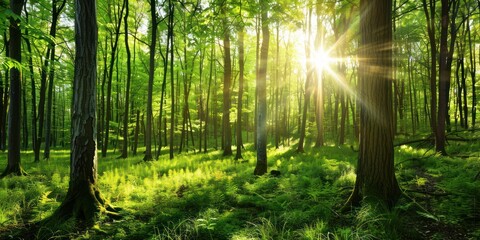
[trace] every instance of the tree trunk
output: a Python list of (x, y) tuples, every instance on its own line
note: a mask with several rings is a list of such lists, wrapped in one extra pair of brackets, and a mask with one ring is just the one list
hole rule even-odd
[(105, 101), (106, 101), (105, 118), (104, 135), (104, 139), (102, 149), (102, 157), (106, 157), (109, 143), (110, 121), (112, 115), (111, 98), (112, 86), (113, 74), (113, 70), (115, 65), (115, 61), (117, 57), (117, 51), (121, 25), (121, 21), (125, 7), (125, 2), (124, 2), (118, 14), (118, 18), (115, 27), (115, 32), (114, 41), (111, 47), (111, 57), (109, 65), (108, 79), (107, 86), (107, 95)]
[(173, 137), (174, 137), (175, 114), (175, 90), (174, 63), (174, 35), (173, 31), (174, 23), (173, 25), (174, 19), (174, 12), (175, 8), (174, 3), (170, 0), (168, 5), (170, 9), (169, 22), (170, 30), (169, 28), (170, 42), (170, 64), (171, 94), (171, 111), (170, 122), (170, 126), (169, 153), (169, 158), (172, 159), (174, 158), (174, 141)]
[[(45, 127), (45, 141), (44, 158), (49, 160), (50, 154), (50, 150), (52, 134), (52, 116), (53, 94), (54, 83), (55, 71), (54, 65), (55, 59), (55, 43), (51, 43), (49, 47), (50, 51), (50, 62), (48, 87), (47, 104), (46, 120)], [(50, 35), (52, 38), (56, 38), (57, 26), (59, 17), (66, 3), (66, 0), (62, 0), (60, 3), (60, 6), (57, 7), (57, 0), (52, 1), (52, 21), (50, 29)]]
[(429, 0), (429, 4), (428, 6), (426, 0), (422, 0), (424, 13), (425, 13), (427, 24), (427, 30), (429, 39), (430, 51), (430, 113), (430, 127), (433, 135), (437, 138), (437, 119), (436, 115), (437, 111), (437, 69), (436, 65), (437, 57), (437, 47), (435, 35), (435, 0)]
[(262, 42), (261, 47), (260, 60), (258, 72), (256, 83), (258, 91), (258, 109), (256, 110), (258, 115), (257, 126), (257, 157), (256, 166), (254, 171), (254, 175), (264, 175), (267, 171), (267, 134), (266, 125), (267, 115), (266, 83), (267, 69), (268, 57), (269, 41), (270, 35), (268, 23), (268, 7), (266, 3), (262, 2), (260, 4), (261, 11), (262, 31)]
[(223, 142), (223, 156), (228, 156), (232, 155), (232, 147), (231, 149), (232, 141), (232, 136), (230, 122), (231, 95), (232, 70), (231, 64), (230, 47), (230, 33), (229, 26), (227, 18), (225, 11), (226, 6), (222, 6), (223, 21), (224, 33), (223, 39), (224, 57), (224, 74), (223, 78), (224, 82), (223, 89), (223, 112), (222, 116)]
[(131, 72), (131, 54), (129, 46), (128, 37), (129, 32), (128, 28), (129, 8), (129, 0), (124, 0), (123, 6), (125, 6), (124, 27), (125, 35), (124, 40), (125, 44), (125, 48), (127, 56), (127, 73), (126, 84), (125, 103), (123, 123), (123, 143), (122, 150), (120, 158), (124, 158), (124, 159), (128, 157), (128, 143), (129, 138), (128, 133), (129, 113), (129, 109), (131, 78), (132, 73)]
[[(446, 141), (446, 123), (448, 126), (449, 118), (448, 110), (449, 104), (449, 94), (451, 78), (451, 69), (453, 53), (456, 37), (455, 17), (458, 11), (459, 3), (458, 1), (441, 0), (441, 26), (440, 47), (439, 70), (439, 95), (438, 112), (437, 121), (438, 119), (437, 132), (435, 142), (436, 151), (441, 153), (443, 155), (447, 155), (445, 147)], [(450, 47), (448, 45), (449, 35), (448, 37), (450, 23)], [(450, 16), (450, 12), (452, 10), (452, 16)]]
[(395, 204), (401, 193), (394, 172), (394, 155), (393, 142), (394, 134), (392, 100), (392, 0), (360, 0), (360, 6), (361, 16), (360, 20), (361, 40), (359, 54), (360, 65), (358, 90), (361, 104), (360, 123), (360, 144), (355, 187), (345, 207), (358, 206), (363, 198), (379, 200), (391, 209)]
[[(25, 40), (27, 48), (28, 54), (28, 62), (30, 75), (31, 89), (31, 104), (32, 108), (31, 112), (32, 112), (31, 118), (32, 140), (32, 149), (34, 152), (34, 161), (37, 162), (39, 161), (39, 156), (35, 150), (36, 149), (37, 135), (37, 116), (36, 93), (36, 87), (35, 83), (33, 63), (32, 50), (30, 39), (27, 37)], [(29, 17), (29, 15), (25, 8), (24, 10), (25, 14), (26, 21), (28, 24), (29, 20), (28, 15)], [(29, 36), (29, 35), (28, 27), (25, 31), (26, 35)], [(1, 99), (1, 95), (0, 93), (0, 97)]]
[[(27, 174), (23, 170), (21, 164), (20, 152), (21, 148), (21, 118), (22, 100), (21, 96), (22, 92), (21, 87), (21, 79), (22, 79), (20, 70), (17, 65), (10, 69), (10, 101), (8, 115), (8, 160), (6, 169), (0, 177), (3, 177), (11, 174), (16, 175), (23, 175)], [(15, 18), (11, 17), (9, 31), (10, 36), (9, 45), (9, 57), (21, 64), (21, 42), (22, 36), (20, 26), (20, 20)], [(10, 8), (14, 15), (20, 16), (24, 1), (20, 0), (10, 0)]]
[(210, 54), (210, 58), (209, 77), (208, 84), (207, 97), (205, 106), (206, 106), (205, 120), (205, 124), (204, 129), (205, 127), (204, 134), (204, 153), (207, 153), (207, 150), (208, 128), (210, 124), (209, 119), (210, 117), (209, 112), (210, 110), (209, 105), (210, 101), (211, 89), (212, 80), (214, 73), (214, 68), (215, 62), (214, 58), (215, 54), (215, 44), (212, 40)]
[(152, 99), (153, 92), (153, 86), (155, 70), (155, 54), (157, 38), (157, 25), (158, 27), (155, 1), (150, 1), (151, 21), (151, 39), (150, 48), (149, 71), (149, 76), (147, 96), (147, 121), (145, 135), (145, 144), (146, 148), (145, 155), (143, 159), (145, 161), (149, 161), (153, 159), (151, 151), (152, 126), (152, 122), (153, 116), (152, 106), (153, 98)]
[(477, 100), (476, 91), (476, 64), (475, 45), (474, 43), (476, 38), (475, 35), (472, 42), (472, 40), (470, 28), (470, 21), (466, 21), (467, 26), (468, 40), (469, 45), (470, 65), (470, 71), (472, 91), (472, 100), (471, 117), (472, 129), (475, 129), (476, 113), (476, 98)]
[(138, 142), (140, 127), (140, 110), (137, 110), (136, 113), (136, 122), (134, 136), (134, 140), (133, 151), (132, 151), (134, 156), (136, 156), (137, 152)]
[(74, 87), (72, 123), (72, 141), (69, 189), (63, 202), (50, 219), (51, 222), (60, 223), (72, 217), (72, 216), (87, 226), (93, 226), (97, 217), (97, 213), (106, 212), (110, 210), (101, 196), (97, 186), (97, 156), (96, 151), (97, 147), (96, 116), (96, 65), (97, 33), (96, 4), (95, 0), (78, 0), (74, 2), (76, 7), (75, 30), (75, 44), (76, 48), (75, 59)]
[(238, 42), (239, 46), (239, 84), (237, 109), (237, 113), (236, 140), (236, 153), (235, 160), (243, 159), (241, 152), (242, 152), (243, 141), (242, 140), (242, 114), (243, 102), (244, 80), (244, 67), (245, 63), (244, 56), (244, 31), (243, 26), (239, 31), (239, 38)]
[[(323, 91), (323, 69), (318, 69), (324, 66), (315, 66), (316, 70), (314, 73), (315, 89), (315, 107), (316, 113), (315, 117), (317, 129), (317, 134), (315, 146), (320, 147), (324, 145), (324, 131), (323, 120), (324, 116)], [(317, 22), (317, 30), (315, 40), (315, 48), (317, 52), (321, 50), (322, 46), (323, 39), (323, 32), (321, 18), (321, 12), (323, 11), (321, 1), (317, 0), (316, 6)], [(337, 121), (338, 117), (338, 105), (339, 101), (336, 101), (336, 109), (335, 113), (337, 117), (335, 117), (335, 121)], [(337, 124), (334, 124), (335, 133), (336, 135)]]
[(305, 81), (304, 96), (304, 102), (301, 115), (300, 136), (298, 145), (297, 152), (304, 152), (304, 144), (306, 132), (306, 126), (307, 120), (308, 108), (310, 101), (311, 95), (311, 91), (312, 87), (311, 86), (314, 72), (312, 64), (309, 60), (311, 56), (311, 51), (310, 47), (311, 43), (310, 40), (312, 22), (311, 24), (312, 13), (312, 9), (308, 12), (307, 29), (307, 33), (306, 31), (307, 36), (306, 45), (305, 49), (307, 62), (306, 60), (307, 76)]

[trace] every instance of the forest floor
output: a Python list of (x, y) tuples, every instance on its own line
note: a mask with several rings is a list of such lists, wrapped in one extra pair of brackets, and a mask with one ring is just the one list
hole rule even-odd
[[(30, 235), (42, 239), (279, 239), (480, 239), (480, 141), (450, 141), (448, 148), (449, 156), (444, 157), (434, 154), (428, 144), (417, 143), (395, 147), (396, 174), (399, 184), (404, 194), (393, 210), (387, 211), (384, 207), (366, 204), (348, 213), (343, 213), (339, 210), (350, 194), (355, 180), (356, 151), (348, 146), (341, 147), (327, 146), (320, 148), (307, 148), (306, 153), (296, 153), (292, 147), (269, 150), (269, 170), (279, 170), (281, 175), (254, 177), (255, 152), (248, 146), (243, 155), (244, 160), (236, 161), (231, 157), (226, 158), (218, 151), (202, 154), (192, 152), (177, 155), (173, 161), (162, 155), (158, 161), (143, 162), (141, 155), (125, 159), (117, 159), (118, 153), (109, 152), (109, 157), (99, 159), (99, 187), (104, 197), (121, 209), (122, 219), (116, 221), (103, 216), (96, 227), (87, 231), (77, 230), (71, 220), (53, 230), (43, 228)], [(48, 217), (59, 205), (67, 192), (69, 173), (69, 150), (55, 150), (50, 160), (34, 164), (32, 152), (22, 152), (24, 168), (30, 175), (22, 177), (8, 177), (0, 180), (0, 239), (18, 239), (25, 235), (28, 224)], [(479, 138), (477, 133), (463, 133), (462, 137), (470, 139)], [(6, 165), (6, 153), (1, 153), (0, 158), (1, 167)]]

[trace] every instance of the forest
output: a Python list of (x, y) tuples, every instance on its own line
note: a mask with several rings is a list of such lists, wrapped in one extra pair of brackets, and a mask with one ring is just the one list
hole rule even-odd
[(0, 0), (0, 231), (0, 239), (389, 239), (480, 239), (480, 131), (477, 115), (480, 62), (480, 0), (239, 0)]

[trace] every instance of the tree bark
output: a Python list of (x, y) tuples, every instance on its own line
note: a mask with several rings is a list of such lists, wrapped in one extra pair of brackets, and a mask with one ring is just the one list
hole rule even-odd
[(358, 206), (362, 198), (377, 200), (390, 208), (394, 206), (401, 193), (394, 172), (394, 159), (393, 142), (394, 134), (392, 100), (392, 0), (360, 0), (360, 7), (361, 15), (360, 22), (361, 38), (359, 54), (359, 95), (361, 104), (360, 121), (360, 145), (357, 168), (357, 175), (354, 189), (345, 207)]
[(269, 30), (268, 7), (265, 2), (261, 2), (260, 5), (261, 10), (262, 40), (259, 66), (257, 79), (256, 82), (258, 97), (258, 106), (257, 113), (258, 117), (257, 124), (257, 157), (256, 166), (254, 171), (254, 175), (264, 175), (267, 171), (267, 137), (266, 124), (267, 116), (266, 81), (267, 72), (268, 54), (270, 33)]
[(242, 148), (243, 144), (242, 137), (242, 114), (243, 102), (244, 80), (244, 67), (245, 63), (244, 56), (244, 30), (242, 26), (239, 32), (239, 41), (238, 39), (239, 47), (239, 84), (237, 109), (237, 113), (236, 140), (236, 153), (235, 160), (243, 159), (242, 154)]
[(124, 159), (128, 157), (128, 146), (129, 138), (128, 133), (129, 113), (130, 97), (131, 75), (132, 75), (131, 70), (131, 53), (128, 40), (128, 36), (129, 32), (128, 28), (129, 8), (129, 0), (124, 0), (125, 11), (124, 22), (124, 26), (125, 36), (124, 38), (126, 54), (127, 54), (127, 73), (126, 84), (125, 103), (123, 119), (123, 143), (122, 150), (120, 158), (124, 158)]
[(146, 148), (145, 155), (143, 159), (145, 161), (149, 161), (153, 159), (151, 151), (152, 126), (153, 113), (152, 108), (153, 96), (152, 98), (153, 92), (153, 86), (155, 70), (155, 54), (157, 38), (157, 26), (158, 26), (155, 0), (150, 0), (151, 22), (151, 39), (150, 48), (149, 71), (149, 76), (147, 96), (147, 121), (145, 135), (145, 142)]
[[(8, 115), (8, 160), (6, 169), (0, 177), (3, 177), (11, 174), (16, 175), (26, 175), (21, 165), (21, 158), (20, 154), (21, 146), (21, 114), (22, 106), (21, 73), (19, 66), (15, 66), (10, 69), (10, 101)], [(19, 65), (21, 62), (21, 43), (22, 35), (20, 27), (20, 20), (12, 17), (10, 20), (9, 35), (10, 33), (9, 48), (9, 57), (13, 60), (17, 61)], [(10, 9), (15, 15), (20, 16), (24, 1), (22, 0), (10, 0)]]
[(437, 69), (436, 65), (437, 59), (437, 47), (435, 33), (435, 0), (429, 0), (429, 4), (428, 6), (426, 0), (422, 0), (424, 13), (425, 13), (427, 24), (427, 30), (429, 39), (430, 51), (430, 113), (430, 127), (433, 135), (437, 135), (437, 119), (436, 115), (437, 111)]
[(304, 152), (304, 144), (306, 133), (306, 128), (308, 109), (312, 92), (312, 88), (311, 85), (313, 81), (314, 70), (312, 64), (309, 60), (311, 56), (311, 51), (310, 47), (311, 43), (310, 37), (311, 33), (310, 32), (312, 24), (311, 21), (312, 14), (312, 10), (309, 10), (307, 18), (308, 18), (307, 23), (307, 37), (305, 49), (307, 62), (306, 60), (307, 75), (305, 80), (304, 97), (304, 102), (303, 107), (301, 110), (302, 114), (301, 115), (301, 123), (299, 131), (300, 132), (300, 136), (298, 145), (297, 152)]
[(121, 21), (125, 7), (125, 1), (123, 4), (118, 15), (118, 19), (116, 19), (114, 42), (111, 46), (111, 56), (109, 65), (107, 87), (106, 106), (105, 113), (104, 111), (105, 116), (104, 137), (102, 149), (102, 157), (106, 157), (109, 143), (110, 121), (112, 115), (111, 98), (112, 86), (113, 74), (113, 70), (115, 65), (115, 61), (117, 57), (117, 53), (119, 37), (120, 35)]
[(230, 91), (232, 79), (232, 73), (230, 47), (230, 32), (229, 25), (227, 22), (226, 7), (224, 4), (222, 7), (223, 21), (224, 33), (223, 37), (224, 61), (224, 74), (223, 78), (224, 82), (223, 87), (223, 112), (222, 116), (223, 136), (223, 156), (228, 156), (232, 155), (232, 147), (231, 149), (232, 141), (232, 137), (230, 121), (231, 95)]
[(49, 220), (55, 223), (60, 223), (72, 217), (89, 227), (94, 225), (98, 213), (107, 212), (111, 209), (106, 205), (104, 200), (101, 196), (97, 186), (97, 153), (96, 104), (96, 65), (97, 33), (96, 4), (95, 0), (76, 0), (75, 37), (76, 48), (75, 59), (74, 87), (72, 123), (72, 140), (70, 164), (70, 175), (69, 188), (66, 197), (60, 206)]

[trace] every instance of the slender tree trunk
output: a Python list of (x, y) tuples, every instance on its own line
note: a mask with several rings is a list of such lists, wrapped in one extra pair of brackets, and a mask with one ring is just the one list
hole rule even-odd
[(155, 56), (157, 37), (157, 27), (158, 25), (157, 20), (156, 5), (154, 0), (150, 1), (151, 21), (151, 39), (150, 48), (149, 71), (149, 76), (147, 96), (147, 121), (145, 135), (145, 142), (146, 148), (145, 155), (143, 159), (145, 161), (149, 161), (153, 159), (151, 151), (152, 126), (153, 113), (152, 108), (153, 96), (153, 86), (155, 70)]
[(239, 38), (238, 42), (239, 46), (239, 83), (237, 111), (237, 116), (236, 139), (236, 153), (235, 160), (243, 159), (241, 151), (243, 145), (242, 138), (242, 116), (243, 102), (244, 80), (244, 43), (244, 31), (243, 26), (239, 31)]
[(109, 66), (108, 78), (107, 87), (106, 106), (105, 113), (104, 139), (102, 149), (102, 157), (106, 157), (109, 143), (110, 121), (112, 115), (111, 98), (112, 86), (113, 74), (113, 70), (115, 65), (115, 61), (117, 57), (118, 41), (119, 41), (120, 31), (123, 14), (125, 7), (125, 1), (124, 1), (120, 10), (118, 14), (118, 19), (116, 19), (115, 26), (114, 41), (111, 47), (111, 56)]
[(128, 133), (129, 113), (129, 109), (131, 78), (132, 73), (131, 72), (131, 54), (129, 46), (128, 38), (129, 32), (128, 28), (129, 8), (129, 0), (124, 0), (125, 11), (124, 22), (124, 27), (125, 35), (124, 39), (125, 43), (125, 48), (127, 55), (127, 75), (126, 84), (125, 103), (123, 123), (123, 141), (122, 152), (120, 158), (128, 158), (128, 143), (129, 138)]
[(437, 69), (436, 65), (437, 57), (437, 47), (435, 35), (435, 0), (429, 0), (429, 4), (428, 6), (426, 0), (422, 0), (424, 13), (425, 13), (427, 24), (427, 30), (429, 39), (430, 49), (430, 111), (430, 127), (433, 134), (437, 139), (437, 119), (436, 115), (437, 111)]
[(268, 57), (269, 41), (270, 35), (268, 21), (268, 7), (266, 3), (262, 2), (260, 8), (261, 8), (262, 32), (262, 42), (261, 47), (260, 60), (258, 72), (256, 83), (258, 91), (258, 107), (257, 112), (258, 116), (257, 125), (257, 157), (256, 166), (254, 171), (254, 175), (264, 175), (267, 171), (267, 131), (266, 127), (267, 113), (266, 84), (267, 69)]
[(232, 141), (232, 137), (230, 121), (231, 95), (230, 91), (232, 83), (232, 72), (230, 50), (230, 35), (229, 26), (227, 18), (225, 11), (226, 6), (222, 6), (222, 13), (224, 18), (223, 22), (224, 32), (223, 38), (224, 58), (224, 74), (223, 78), (224, 82), (223, 87), (223, 112), (222, 117), (223, 141), (223, 156), (228, 156), (232, 155), (232, 147), (231, 149)]
[[(304, 95), (304, 102), (301, 117), (300, 136), (298, 145), (297, 152), (304, 152), (304, 144), (306, 132), (306, 128), (308, 109), (310, 101), (312, 90), (311, 92), (312, 87), (311, 87), (314, 71), (313, 67), (311, 62), (307, 60), (306, 66), (307, 70), (307, 76), (305, 82)], [(306, 59), (311, 59), (311, 51), (310, 46), (311, 44), (310, 39), (312, 22), (311, 24), (312, 10), (309, 10), (307, 18), (308, 18), (307, 23), (307, 37), (305, 50), (306, 52)]]
[[(32, 50), (30, 39), (27, 37), (25, 40), (27, 48), (28, 54), (28, 62), (30, 75), (31, 89), (31, 101), (32, 111), (31, 109), (32, 115), (31, 119), (32, 139), (32, 149), (34, 152), (34, 160), (35, 162), (39, 162), (39, 155), (35, 154), (38, 153), (35, 151), (36, 147), (37, 137), (37, 116), (36, 93), (36, 85), (35, 83), (33, 63)], [(29, 20), (29, 16), (28, 12), (25, 7), (24, 9), (26, 21), (28, 24)], [(28, 37), (29, 35), (28, 27), (25, 31), (25, 32)], [(1, 93), (0, 95), (0, 100), (1, 98)]]
[[(315, 146), (320, 147), (324, 145), (324, 127), (323, 120), (324, 116), (323, 89), (323, 69), (318, 69), (319, 66), (315, 66), (316, 70), (313, 75), (315, 83), (315, 108), (316, 116), (315, 116), (317, 128), (317, 134)], [(321, 18), (321, 14), (323, 10), (320, 0), (317, 0), (316, 6), (317, 20), (317, 30), (315, 40), (315, 48), (317, 51), (321, 50), (323, 43), (322, 44), (323, 32)], [(338, 103), (336, 105), (336, 109), (335, 114), (336, 112), (337, 117), (335, 117), (335, 123), (338, 118)], [(337, 128), (337, 124), (335, 124), (334, 126), (335, 131)], [(337, 103), (340, 101), (335, 101)]]
[[(476, 95), (476, 64), (475, 45), (474, 43), (476, 38), (475, 35), (472, 42), (472, 40), (470, 28), (470, 21), (466, 21), (467, 26), (468, 40), (469, 45), (470, 65), (470, 71), (472, 91), (472, 102), (471, 115), (471, 119), (472, 129), (475, 129), (476, 113), (477, 96)], [(477, 56), (480, 55), (479, 53)]]
[(175, 115), (175, 89), (174, 62), (174, 39), (173, 30), (174, 12), (175, 8), (174, 4), (172, 0), (168, 0), (169, 4), (170, 11), (169, 20), (169, 25), (171, 28), (169, 29), (170, 39), (170, 64), (171, 94), (171, 108), (170, 125), (169, 154), (169, 158), (172, 159), (174, 158), (174, 137)]
[(204, 134), (204, 153), (207, 153), (207, 150), (208, 128), (210, 124), (209, 120), (210, 116), (209, 113), (210, 108), (209, 107), (211, 91), (212, 80), (214, 73), (214, 68), (215, 62), (214, 58), (215, 54), (215, 47), (214, 38), (211, 44), (210, 58), (209, 77), (208, 83), (207, 98), (205, 106), (206, 106), (206, 111), (205, 116), (206, 114), (204, 129), (205, 127)]
[(27, 150), (29, 145), (28, 142), (28, 130), (27, 111), (27, 102), (25, 86), (24, 86), (22, 82), (22, 89), (23, 107), (23, 113), (22, 124), (23, 122), (22, 130), (23, 134), (22, 138), (23, 142), (23, 149), (26, 150)]
[(136, 113), (136, 122), (134, 136), (134, 140), (133, 151), (132, 151), (134, 156), (136, 156), (137, 152), (138, 142), (140, 127), (140, 110), (137, 110)]
[(394, 172), (394, 155), (393, 142), (394, 134), (392, 100), (392, 10), (392, 0), (360, 0), (360, 28), (361, 38), (359, 54), (360, 65), (358, 90), (361, 103), (360, 124), (360, 146), (355, 187), (345, 207), (355, 206), (359, 205), (362, 199), (380, 201), (391, 209), (399, 198), (401, 193)]

